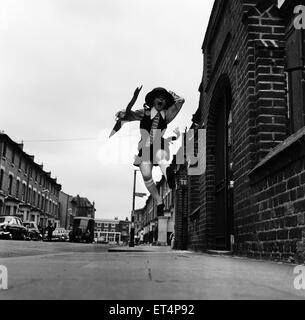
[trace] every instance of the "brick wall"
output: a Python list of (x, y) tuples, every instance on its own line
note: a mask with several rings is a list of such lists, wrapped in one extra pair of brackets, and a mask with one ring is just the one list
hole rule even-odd
[[(256, 215), (252, 209), (256, 206), (252, 196), (254, 186), (250, 180), (249, 173), (272, 149), (287, 138), (287, 120), (285, 64), (285, 27), (279, 11), (275, 5), (276, 1), (245, 1), (232, 0), (228, 1), (215, 1), (214, 7), (203, 46), (204, 62), (204, 71), (200, 87), (201, 93), (200, 98), (201, 122), (200, 127), (206, 127), (207, 131), (206, 148), (206, 173), (198, 178), (201, 198), (200, 209), (189, 218), (189, 248), (203, 250), (216, 247), (216, 191), (216, 180), (219, 167), (216, 162), (217, 158), (217, 138), (218, 134), (217, 123), (223, 107), (227, 104), (227, 114), (231, 109), (233, 122), (232, 137), (232, 152), (234, 191), (233, 201), (234, 211), (233, 231), (227, 228), (226, 240), (231, 235), (227, 234), (231, 232), (235, 235), (236, 251), (245, 252), (243, 246), (253, 235), (253, 225)], [(196, 186), (197, 181), (193, 179), (192, 183)]]
[(241, 253), (256, 257), (259, 257), (284, 260), (294, 259), (297, 252), (297, 244), (303, 241), (302, 235), (305, 227), (305, 145), (305, 130), (303, 129), (290, 137), (283, 143), (279, 145), (270, 153), (268, 157), (253, 170), (250, 175), (251, 181), (251, 192), (253, 195), (251, 199), (251, 212), (244, 224), (240, 229), (239, 240), (236, 250)]
[(187, 183), (188, 179), (187, 174), (187, 169), (185, 165), (180, 165), (176, 173), (177, 188), (175, 194), (175, 249), (182, 250), (187, 249), (188, 233), (188, 194)]

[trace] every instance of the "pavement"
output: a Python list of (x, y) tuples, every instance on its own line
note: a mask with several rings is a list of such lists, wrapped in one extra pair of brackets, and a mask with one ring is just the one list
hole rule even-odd
[(269, 300), (280, 299), (305, 299), (305, 290), (295, 290), (294, 285), (294, 265), (254, 260), (224, 255), (197, 253), (186, 251), (175, 251), (167, 247), (138, 246), (133, 248), (127, 247), (110, 247), (106, 245), (93, 244), (55, 243), (0, 240), (0, 265), (6, 266), (8, 271), (8, 290), (0, 290), (0, 300), (15, 299), (36, 299), (41, 300), (50, 299), (61, 300), (74, 299), (81, 300), (85, 299), (112, 300), (200, 300), (221, 299), (232, 300), (265, 299)]

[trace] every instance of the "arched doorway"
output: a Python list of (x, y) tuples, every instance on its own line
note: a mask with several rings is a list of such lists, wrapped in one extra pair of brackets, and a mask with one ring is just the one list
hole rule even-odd
[(234, 184), (232, 170), (233, 165), (232, 154), (232, 132), (231, 87), (227, 76), (223, 76), (219, 81), (214, 92), (210, 107), (208, 124), (207, 129), (207, 138), (210, 142), (210, 146), (207, 150), (207, 164), (211, 170), (211, 175), (213, 179), (208, 181), (208, 185), (207, 199), (212, 199), (207, 214), (211, 219), (210, 246), (212, 249), (223, 250), (230, 250), (231, 242), (231, 236), (233, 233), (233, 188)]

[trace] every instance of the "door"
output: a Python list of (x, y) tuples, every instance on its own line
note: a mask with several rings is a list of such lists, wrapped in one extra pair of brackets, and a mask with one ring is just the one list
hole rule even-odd
[(215, 249), (222, 250), (230, 250), (230, 239), (232, 232), (233, 210), (233, 189), (232, 166), (231, 152), (232, 136), (232, 114), (230, 110), (230, 100), (227, 94), (225, 92), (219, 101), (218, 109), (219, 111), (217, 116), (215, 125), (216, 127), (216, 159), (215, 182)]

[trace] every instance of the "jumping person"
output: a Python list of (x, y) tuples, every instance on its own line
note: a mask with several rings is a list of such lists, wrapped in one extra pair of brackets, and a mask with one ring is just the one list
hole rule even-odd
[[(142, 109), (134, 111), (121, 111), (117, 113), (116, 117), (122, 121), (140, 121), (141, 140), (138, 147), (139, 152), (135, 160), (134, 165), (140, 168), (145, 185), (148, 190), (157, 203), (157, 216), (163, 216), (164, 212), (164, 205), (155, 183), (152, 177), (152, 170), (154, 166), (159, 166), (170, 188), (174, 190), (175, 184), (175, 174), (169, 163), (170, 156), (169, 149), (169, 145), (172, 139), (171, 138), (165, 139), (163, 137), (169, 123), (176, 117), (185, 101), (185, 100), (174, 93), (163, 88), (159, 87), (154, 89), (145, 96), (145, 103)], [(142, 87), (135, 89), (131, 104), (135, 104)], [(177, 131), (174, 132), (179, 135)]]

